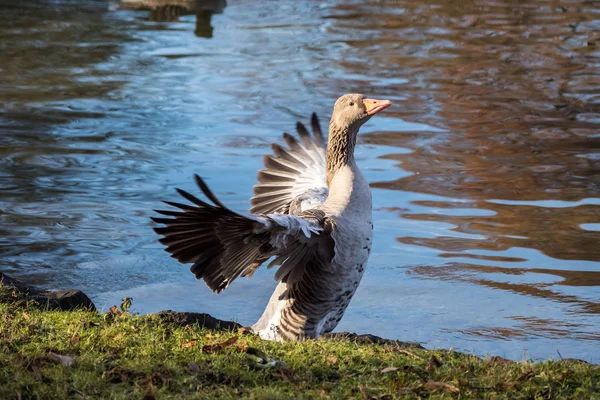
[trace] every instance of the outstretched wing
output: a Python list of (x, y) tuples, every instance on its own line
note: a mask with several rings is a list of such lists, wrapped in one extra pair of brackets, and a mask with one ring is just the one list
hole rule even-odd
[(312, 136), (301, 122), (297, 122), (297, 131), (300, 138), (300, 142), (288, 133), (284, 133), (283, 137), (288, 147), (287, 149), (277, 144), (272, 144), (274, 156), (265, 154), (264, 161), (265, 169), (258, 171), (258, 184), (254, 186), (254, 195), (251, 199), (251, 206), (250, 213), (255, 214), (268, 214), (273, 213), (296, 214), (315, 207), (323, 203), (327, 197), (328, 191), (326, 180), (326, 171), (325, 144), (317, 116), (313, 112), (311, 120)]
[(153, 229), (164, 238), (159, 241), (167, 246), (166, 251), (182, 263), (193, 263), (191, 270), (198, 279), (203, 279), (212, 290), (218, 293), (223, 290), (240, 275), (250, 274), (268, 259), (274, 257), (269, 266), (280, 265), (275, 277), (293, 286), (301, 280), (307, 265), (328, 265), (333, 256), (334, 242), (330, 235), (334, 224), (320, 210), (309, 210), (297, 216), (280, 214), (245, 216), (234, 212), (223, 205), (214, 195), (200, 177), (196, 175), (196, 182), (204, 194), (213, 204), (201, 200), (181, 189), (177, 189), (180, 195), (194, 204), (190, 205), (164, 201), (180, 210), (175, 211), (165, 210), (154, 210), (159, 213), (173, 218), (151, 218), (156, 222), (166, 226)]

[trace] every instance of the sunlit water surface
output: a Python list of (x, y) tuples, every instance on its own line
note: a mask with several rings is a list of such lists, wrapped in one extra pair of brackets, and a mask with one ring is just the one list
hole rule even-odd
[(257, 170), (272, 141), (316, 110), (325, 126), (334, 100), (345, 92), (360, 92), (394, 101), (394, 105), (365, 125), (356, 156), (373, 188), (375, 233), (373, 252), (365, 277), (338, 329), (421, 342), (428, 346), (515, 358), (576, 357), (600, 363), (600, 7), (592, 1), (407, 1), (230, 1), (221, 14), (182, 15), (177, 22), (156, 22), (157, 14), (118, 9), (118, 4), (103, 2), (14, 1), (0, 5), (0, 270), (47, 288), (77, 287), (87, 292), (101, 309), (133, 296), (134, 310), (144, 313), (167, 309), (204, 312), (250, 325), (259, 317), (275, 285), (272, 271), (260, 270), (251, 280), (241, 279), (218, 297), (163, 251), (148, 219), (163, 199), (176, 199), (175, 186), (194, 191), (193, 173), (201, 174), (225, 203), (240, 212), (247, 210)]

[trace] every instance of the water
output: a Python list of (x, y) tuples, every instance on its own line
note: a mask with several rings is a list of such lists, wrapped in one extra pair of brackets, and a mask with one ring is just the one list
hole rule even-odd
[(174, 186), (194, 191), (192, 174), (201, 174), (226, 204), (239, 211), (247, 211), (256, 172), (271, 142), (316, 110), (325, 124), (334, 100), (345, 92), (363, 92), (395, 103), (364, 126), (356, 156), (374, 190), (375, 244), (365, 278), (338, 329), (421, 342), (428, 346), (515, 358), (576, 357), (600, 363), (600, 17), (600, 6), (590, 1), (412, 1), (313, 2), (229, 1), (222, 14), (171, 15), (170, 22), (155, 21), (161, 14), (118, 9), (116, 4), (100, 1), (3, 1), (0, 10), (0, 270), (47, 288), (77, 287), (89, 294), (98, 306), (107, 308), (125, 296), (134, 297), (134, 308), (142, 313), (168, 309), (206, 312), (247, 325), (257, 320), (275, 284), (272, 271), (259, 270), (252, 280), (241, 279), (218, 297), (163, 251), (148, 219), (163, 199), (175, 199)]

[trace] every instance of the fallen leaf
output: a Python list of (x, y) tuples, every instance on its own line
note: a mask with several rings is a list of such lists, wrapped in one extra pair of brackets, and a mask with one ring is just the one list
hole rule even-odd
[(109, 313), (112, 314), (116, 315), (120, 315), (123, 313), (116, 307), (118, 306), (114, 305), (113, 306), (109, 308)]
[(429, 360), (426, 366), (426, 371), (429, 373), (433, 372), (435, 369), (439, 368), (442, 364), (439, 360), (438, 358), (433, 355), (432, 355)]
[(239, 351), (243, 353), (247, 352), (248, 346), (247, 344), (243, 343), (239, 344), (236, 345), (238, 346), (236, 346)]
[(188, 369), (193, 372), (195, 373), (200, 372), (200, 368), (198, 364), (192, 361), (188, 365)]
[(24, 311), (22, 311), (22, 316), (24, 320), (29, 320), (30, 318), (30, 316)]
[(242, 327), (238, 329), (238, 333), (243, 335), (246, 334), (252, 334), (254, 333), (252, 329), (249, 327)]
[(51, 351), (48, 355), (51, 360), (56, 362), (60, 362), (63, 366), (68, 367), (73, 366), (75, 363), (75, 358), (71, 356), (60, 355), (52, 352)]
[(202, 348), (203, 352), (212, 352), (221, 350), (222, 348), (230, 346), (237, 342), (239, 336), (235, 336), (223, 342), (215, 344), (207, 345), (203, 346)]
[(194, 346), (199, 342), (196, 340), (191, 340), (187, 342), (184, 342), (180, 343), (180, 347), (183, 348), (189, 348)]
[(81, 339), (80, 335), (74, 335), (70, 340), (71, 344), (75, 344), (79, 343)]
[(381, 373), (385, 373), (394, 372), (398, 370), (398, 368), (394, 367), (387, 367), (383, 369), (382, 368)]
[(459, 393), (460, 389), (457, 387), (453, 385), (443, 382), (434, 381), (430, 381), (418, 387), (420, 390), (429, 391), (445, 391), (453, 393)]
[(327, 356), (326, 361), (329, 364), (335, 364), (337, 362), (338, 358), (334, 355), (331, 354)]

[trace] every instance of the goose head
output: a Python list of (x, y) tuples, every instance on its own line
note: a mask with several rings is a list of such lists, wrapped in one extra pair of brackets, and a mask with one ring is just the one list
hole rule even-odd
[(326, 178), (328, 186), (337, 172), (342, 166), (354, 163), (354, 149), (358, 132), (361, 126), (373, 116), (391, 105), (390, 100), (380, 100), (367, 98), (361, 94), (346, 94), (338, 99), (335, 103), (333, 112), (329, 128), (329, 134), (328, 145), (326, 153), (326, 169), (327, 173)]
[(347, 94), (342, 96), (335, 102), (331, 122), (335, 127), (337, 131), (353, 131), (356, 133), (360, 127), (374, 115), (391, 105), (390, 100), (382, 100), (367, 98), (361, 94)]

